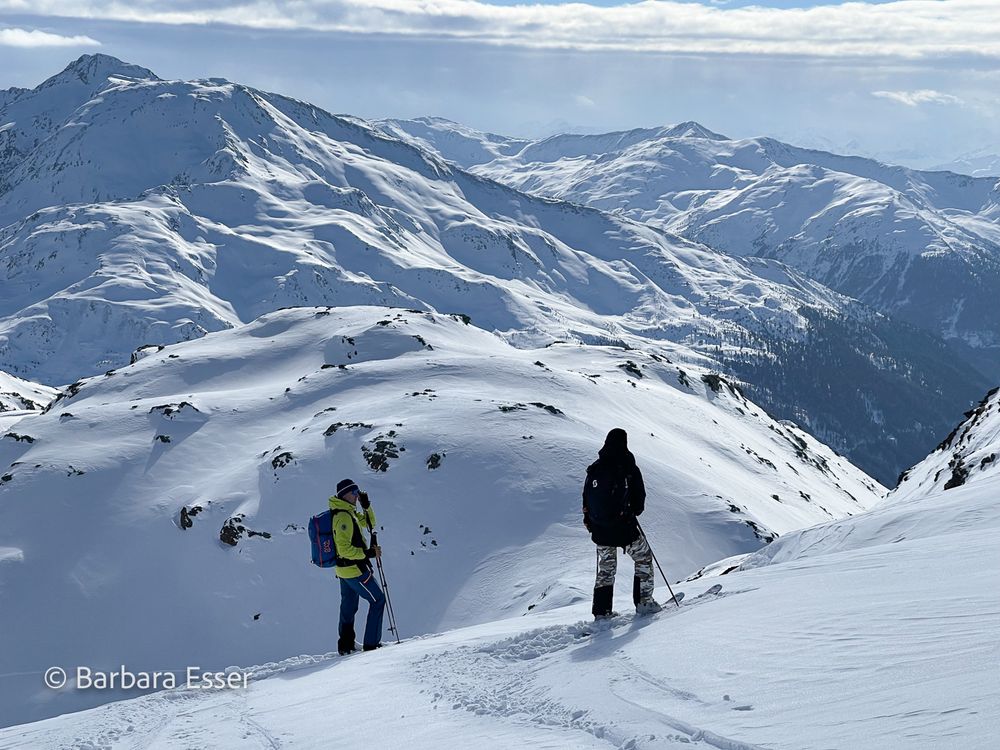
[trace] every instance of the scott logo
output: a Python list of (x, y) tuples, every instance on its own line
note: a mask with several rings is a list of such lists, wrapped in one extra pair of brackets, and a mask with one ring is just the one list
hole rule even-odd
[(593, 488), (597, 488), (598, 486), (598, 482), (595, 478), (593, 481), (592, 479), (592, 486)]

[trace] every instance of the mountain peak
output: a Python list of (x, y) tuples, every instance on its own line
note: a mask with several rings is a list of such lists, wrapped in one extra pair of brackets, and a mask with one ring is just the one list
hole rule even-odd
[(160, 80), (153, 72), (143, 67), (122, 61), (115, 57), (103, 54), (85, 54), (69, 64), (63, 71), (45, 81), (40, 87), (44, 87), (69, 82), (79, 81), (85, 84), (102, 83), (109, 77), (115, 75), (126, 76), (132, 78), (152, 80)]
[(694, 121), (686, 121), (669, 127), (666, 130), (666, 135), (674, 137), (687, 137), (702, 138), (719, 141), (724, 140), (730, 140), (727, 136), (714, 132)]

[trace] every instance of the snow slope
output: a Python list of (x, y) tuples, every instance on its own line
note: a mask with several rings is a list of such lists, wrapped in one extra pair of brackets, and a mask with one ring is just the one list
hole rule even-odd
[[(248, 325), (165, 348), (143, 348), (132, 365), (76, 383), (42, 415), (24, 417), (0, 444), (0, 547), (10, 552), (0, 567), (0, 628), (9, 647), (0, 652), (0, 724), (22, 722), (113, 699), (106, 692), (46, 692), (38, 676), (50, 664), (130, 665), (134, 669), (174, 668), (191, 660), (206, 667), (258, 663), (329, 650), (335, 638), (337, 594), (331, 573), (310, 566), (305, 526), (341, 478), (351, 476), (371, 493), (379, 518), (396, 615), (406, 637), (590, 600), (595, 551), (580, 523), (581, 478), (611, 426), (625, 426), (650, 490), (644, 523), (661, 563), (677, 577), (718, 559), (752, 551), (774, 536), (869, 508), (885, 491), (875, 482), (797, 428), (774, 421), (729, 385), (699, 367), (680, 367), (661, 356), (605, 346), (559, 345), (522, 350), (453, 316), (370, 307), (290, 309), (270, 313)], [(223, 526), (243, 528), (233, 547), (219, 541)]]
[(904, 473), (898, 486), (891, 495), (892, 501), (900, 501), (934, 492), (946, 491), (971, 483), (980, 483), (987, 479), (995, 480), (998, 473), (998, 455), (1000, 451), (1000, 387), (989, 392), (975, 408), (966, 413), (966, 419), (951, 432), (930, 456)]
[[(1000, 182), (994, 177), (977, 178), (946, 172), (925, 172), (890, 166), (868, 159), (794, 147), (769, 138), (729, 139), (693, 123), (596, 135), (559, 135), (525, 145), (516, 153), (498, 153), (494, 159), (470, 158), (470, 148), (454, 149), (452, 131), (443, 122), (430, 131), (420, 123), (393, 122), (393, 133), (409, 132), (447, 157), (481, 174), (531, 192), (579, 202), (648, 222), (736, 256), (760, 256), (779, 259), (830, 287), (957, 343), (993, 377), (1000, 375), (1000, 327), (993, 312), (1000, 288)], [(464, 140), (472, 140), (475, 133), (461, 127)]]
[[(987, 384), (939, 343), (917, 335), (775, 261), (740, 260), (629, 219), (568, 203), (533, 197), (461, 170), (356, 118), (330, 115), (314, 106), (218, 79), (170, 82), (107, 56), (85, 56), (35, 90), (18, 90), (0, 114), (10, 146), (0, 180), (0, 367), (22, 377), (58, 385), (121, 366), (140, 345), (168, 345), (239, 325), (284, 305), (371, 304), (467, 314), (483, 329), (501, 331), (516, 347), (536, 347), (556, 340), (622, 344), (667, 355), (682, 343), (692, 362), (720, 369), (748, 382), (756, 400), (774, 414), (796, 421), (888, 484), (935, 443)], [(846, 358), (870, 388), (839, 388), (834, 372)], [(782, 357), (787, 348), (804, 374), (786, 379)], [(673, 133), (678, 138), (713, 135), (690, 126)], [(814, 355), (831, 347), (848, 349), (834, 361)], [(928, 404), (922, 420), (913, 419), (914, 406)]]
[[(248, 689), (224, 691), (168, 691), (34, 724), (0, 730), (0, 748), (88, 746), (174, 748), (195, 746), (327, 747), (331, 715), (360, 717), (336, 724), (344, 746), (369, 743), (423, 750), (454, 744), (486, 748), (539, 747), (700, 748), (794, 750), (853, 748), (860, 750), (960, 750), (993, 747), (1000, 711), (998, 684), (1000, 613), (995, 582), (1000, 567), (999, 522), (995, 509), (999, 474), (946, 491), (930, 488), (901, 502), (885, 502), (868, 513), (783, 536), (725, 576), (676, 585), (687, 594), (685, 606), (646, 619), (623, 618), (611, 628), (593, 629), (584, 602), (426, 637), (357, 657), (303, 656), (254, 668)], [(723, 585), (720, 596), (697, 598), (715, 581)], [(574, 564), (559, 569), (574, 576)]]
[(21, 379), (4, 372), (0, 371), (0, 413), (16, 411), (28, 411), (42, 409), (56, 397), (58, 391), (53, 388)]

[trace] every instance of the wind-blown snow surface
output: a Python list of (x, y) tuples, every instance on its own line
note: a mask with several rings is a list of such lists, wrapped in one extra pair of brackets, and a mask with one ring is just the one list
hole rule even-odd
[[(1000, 664), (1000, 608), (995, 581), (1000, 568), (1000, 516), (995, 512), (1000, 473), (945, 491), (934, 489), (882, 504), (870, 512), (781, 537), (726, 576), (676, 585), (687, 594), (684, 607), (645, 619), (624, 618), (611, 628), (592, 628), (584, 602), (424, 638), (356, 657), (305, 656), (256, 667), (248, 690), (164, 692), (34, 724), (0, 730), (0, 748), (88, 746), (176, 748), (195, 746), (328, 747), (330, 716), (363, 717), (337, 723), (337, 739), (346, 746), (369, 744), (375, 731), (380, 745), (430, 750), (453, 744), (486, 748), (534, 747), (627, 748), (697, 747), (726, 749), (817, 750), (829, 748), (955, 750), (993, 747), (1000, 715), (997, 669)], [(724, 587), (719, 597), (697, 597), (717, 580)]]
[(977, 178), (946, 172), (925, 172), (889, 166), (870, 160), (799, 148), (768, 138), (732, 140), (693, 123), (596, 135), (559, 135), (531, 143), (480, 133), (477, 138), (485, 147), (475, 151), (476, 131), (441, 120), (386, 121), (386, 130), (405, 135), (476, 172), (530, 192), (576, 201), (654, 224), (736, 256), (759, 256), (779, 259), (832, 288), (960, 344), (992, 376), (1000, 375), (1000, 325), (994, 311), (1000, 294), (1000, 184), (996, 177)]
[[(402, 634), (408, 636), (590, 601), (595, 551), (580, 523), (582, 474), (611, 426), (626, 426), (650, 493), (643, 522), (664, 567), (677, 578), (717, 559), (751, 551), (775, 535), (867, 509), (884, 493), (883, 488), (800, 430), (772, 420), (727, 384), (699, 368), (680, 368), (665, 358), (617, 348), (562, 344), (536, 350), (520, 349), (453, 316), (364, 307), (278, 310), (244, 327), (161, 349), (143, 349), (135, 364), (76, 384), (43, 415), (24, 417), (0, 443), (0, 547), (11, 552), (0, 565), (0, 625), (6, 647), (0, 653), (0, 723), (23, 722), (119, 697), (93, 691), (53, 693), (42, 688), (40, 671), (53, 664), (153, 669), (259, 663), (332, 648), (339, 595), (331, 572), (310, 566), (305, 525), (310, 516), (323, 510), (336, 482), (347, 475), (369, 490), (379, 516), (387, 572)], [(233, 548), (219, 542), (226, 524), (246, 530)]]

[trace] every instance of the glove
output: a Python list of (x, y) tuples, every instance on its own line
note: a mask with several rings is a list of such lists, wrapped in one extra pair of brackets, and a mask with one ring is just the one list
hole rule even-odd
[(381, 555), (381, 549), (379, 545), (373, 544), (370, 548), (366, 550), (366, 557), (371, 558), (380, 559)]
[(362, 509), (365, 510), (369, 509), (371, 504), (368, 494), (362, 491), (359, 494), (359, 503)]

